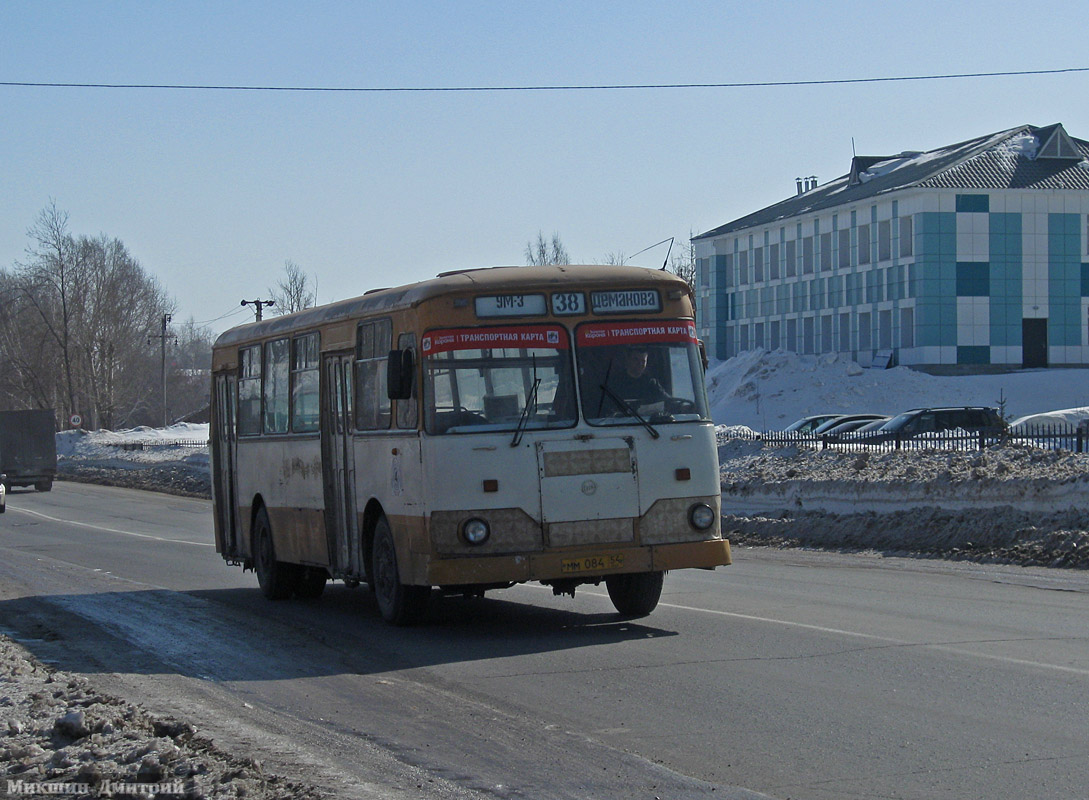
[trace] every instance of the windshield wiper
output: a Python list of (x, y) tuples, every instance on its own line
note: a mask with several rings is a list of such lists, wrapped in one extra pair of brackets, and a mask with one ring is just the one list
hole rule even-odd
[(616, 403), (619, 408), (624, 412), (638, 420), (641, 425), (646, 428), (653, 438), (657, 439), (660, 435), (650, 422), (642, 416), (629, 404), (604, 384), (599, 384), (601, 391)]
[(524, 434), (525, 426), (527, 422), (530, 409), (536, 407), (536, 400), (541, 379), (535, 376), (533, 385), (521, 414), (516, 430), (510, 444), (511, 447), (516, 447), (520, 442)]

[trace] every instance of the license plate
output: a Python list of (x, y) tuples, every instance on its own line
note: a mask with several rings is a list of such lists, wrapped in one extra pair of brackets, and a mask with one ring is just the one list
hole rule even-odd
[(562, 559), (561, 564), (561, 572), (565, 574), (576, 573), (596, 572), (621, 568), (624, 564), (624, 554), (605, 554), (603, 555), (593, 555), (570, 559)]

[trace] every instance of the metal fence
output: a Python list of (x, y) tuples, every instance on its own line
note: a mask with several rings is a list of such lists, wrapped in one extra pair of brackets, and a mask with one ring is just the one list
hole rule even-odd
[(986, 448), (1012, 445), (1050, 450), (1067, 450), (1077, 453), (1089, 452), (1089, 429), (1084, 425), (1048, 424), (1014, 429), (988, 429), (972, 432), (961, 430), (952, 430), (908, 436), (897, 433), (877, 435), (853, 432), (837, 435), (816, 436), (809, 434), (779, 431), (719, 434), (719, 445), (731, 439), (758, 440), (774, 447), (790, 447), (852, 451), (924, 450), (981, 450)]
[(209, 446), (209, 440), (185, 439), (176, 440), (170, 439), (106, 442), (105, 445), (128, 451), (135, 451), (152, 450), (170, 447), (195, 448), (204, 448)]

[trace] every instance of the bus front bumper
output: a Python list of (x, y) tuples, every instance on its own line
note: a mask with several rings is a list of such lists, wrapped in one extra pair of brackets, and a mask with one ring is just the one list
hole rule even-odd
[(434, 586), (448, 586), (536, 581), (574, 580), (578, 582), (594, 582), (602, 577), (613, 574), (674, 570), (688, 568), (710, 568), (732, 564), (729, 541), (724, 539), (695, 542), (642, 546), (599, 546), (528, 554), (432, 559), (427, 568), (427, 584)]

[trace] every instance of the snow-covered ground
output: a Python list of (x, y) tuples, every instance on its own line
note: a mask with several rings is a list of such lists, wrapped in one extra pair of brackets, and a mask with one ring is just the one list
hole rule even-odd
[(120, 431), (96, 431), (70, 430), (57, 433), (58, 471), (62, 479), (163, 491), (192, 496), (210, 497), (210, 463), (208, 446), (209, 424), (180, 423), (164, 429), (144, 427)]

